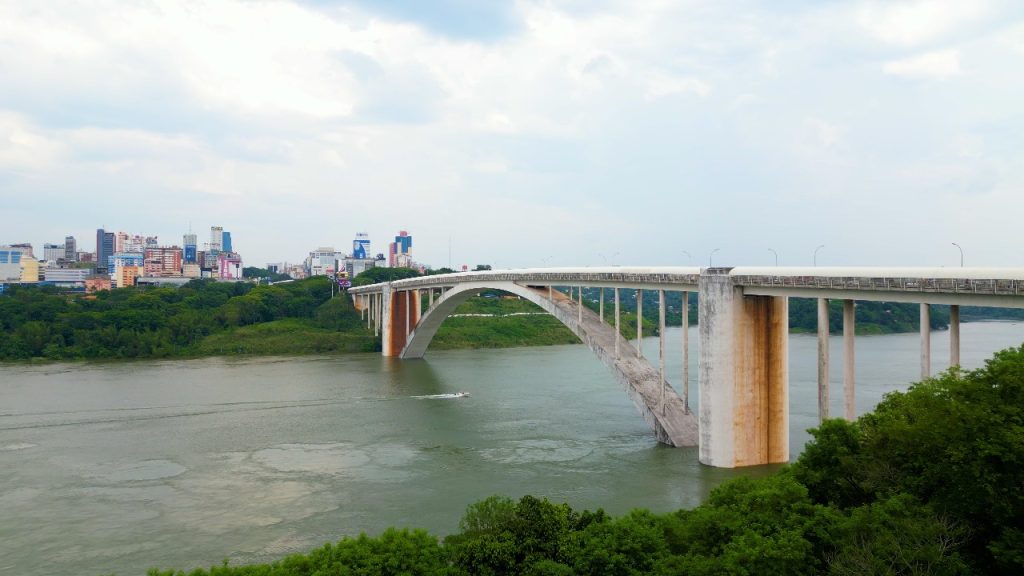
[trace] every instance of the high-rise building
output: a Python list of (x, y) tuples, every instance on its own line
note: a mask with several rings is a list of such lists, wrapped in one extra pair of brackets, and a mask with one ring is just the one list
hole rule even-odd
[(65, 246), (61, 244), (56, 244), (46, 243), (44, 246), (44, 260), (50, 263), (55, 263), (64, 259), (65, 253)]
[(364, 233), (357, 233), (353, 243), (352, 259), (368, 259), (372, 258), (371, 245), (368, 234)]
[(190, 232), (190, 233), (184, 235), (183, 240), (184, 252), (183, 256), (185, 264), (193, 264), (197, 263), (197, 257), (198, 253), (197, 246), (197, 235)]
[(222, 234), (222, 241), (221, 250), (224, 252), (233, 252), (232, 246), (231, 233), (225, 230)]
[(115, 252), (115, 234), (107, 232), (101, 228), (97, 229), (96, 240), (96, 269), (97, 273), (108, 273), (111, 267), (110, 259)]
[(412, 245), (412, 236), (408, 232), (403, 230), (395, 237), (395, 241), (389, 244), (389, 266), (394, 267), (411, 267), (412, 263), (411, 249)]
[(65, 250), (64, 261), (71, 263), (77, 261), (77, 244), (74, 236), (67, 236), (64, 244)]
[(210, 242), (208, 251), (216, 254), (222, 250), (223, 240), (223, 227), (217, 226), (211, 226)]
[(146, 276), (168, 277), (181, 276), (182, 264), (182, 249), (176, 246), (170, 247), (150, 247), (145, 249), (144, 272)]

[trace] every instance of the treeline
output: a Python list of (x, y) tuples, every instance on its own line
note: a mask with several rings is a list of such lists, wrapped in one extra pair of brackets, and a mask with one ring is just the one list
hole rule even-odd
[(197, 279), (181, 287), (123, 288), (89, 294), (64, 294), (50, 287), (12, 286), (4, 297), (0, 297), (0, 360), (17, 360), (41, 357), (49, 359), (150, 358), (189, 356), (200, 352), (203, 341), (212, 336), (230, 334), (246, 326), (292, 319), (310, 330), (366, 332), (348, 298), (331, 299), (332, 288), (327, 278), (321, 277), (277, 285), (257, 286), (247, 283), (226, 283)]
[[(190, 576), (411, 575), (720, 575), (870, 575), (1024, 574), (1024, 346), (998, 353), (984, 368), (970, 372), (949, 372), (886, 397), (874, 411), (853, 422), (829, 419), (817, 430), (797, 462), (764, 479), (734, 479), (713, 490), (706, 504), (661, 515), (639, 509), (617, 519), (602, 512), (579, 511), (529, 495), (517, 501), (496, 496), (469, 506), (457, 533), (440, 539), (422, 530), (389, 529), (377, 537), (360, 535), (270, 564), (242, 567), (223, 566), (189, 572)], [(152, 569), (149, 576), (182, 576), (187, 573)]]

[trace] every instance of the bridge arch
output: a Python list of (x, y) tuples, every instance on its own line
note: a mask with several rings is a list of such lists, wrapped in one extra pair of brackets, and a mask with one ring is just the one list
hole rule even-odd
[(698, 442), (698, 420), (671, 386), (661, 378), (660, 372), (653, 367), (624, 339), (619, 341), (620, 354), (616, 355), (616, 331), (592, 311), (571, 300), (563, 294), (510, 281), (461, 282), (445, 292), (419, 319), (400, 354), (401, 358), (422, 358), (444, 320), (461, 304), (471, 297), (487, 290), (500, 290), (520, 297), (534, 303), (557, 319), (582, 340), (613, 373), (660, 442), (675, 446), (696, 446)]

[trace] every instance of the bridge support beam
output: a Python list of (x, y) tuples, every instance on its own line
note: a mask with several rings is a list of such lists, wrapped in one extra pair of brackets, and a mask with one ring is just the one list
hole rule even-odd
[(643, 358), (643, 342), (642, 338), (643, 336), (642, 327), (643, 291), (639, 288), (636, 292), (637, 335), (636, 350), (637, 358)]
[(399, 356), (420, 319), (420, 313), (419, 296), (417, 290), (395, 290), (388, 284), (383, 288), (382, 301), (382, 355), (388, 357), (395, 357)]
[(950, 359), (950, 367), (956, 367), (960, 366), (960, 309), (959, 305), (951, 305), (949, 313)]
[(843, 357), (844, 367), (843, 380), (844, 402), (844, 418), (849, 421), (856, 420), (855, 396), (855, 308), (854, 301), (848, 299), (843, 301), (843, 334), (844, 352)]
[(614, 351), (616, 360), (617, 359), (621, 358), (620, 349), (621, 332), (620, 325), (620, 288), (614, 288), (615, 314), (615, 344)]
[(744, 296), (741, 288), (733, 285), (726, 269), (706, 269), (700, 279), (699, 317), (700, 335), (700, 393), (699, 458), (701, 463), (717, 467), (733, 467), (785, 462), (789, 460), (788, 409), (788, 301), (786, 297), (764, 296)]
[(688, 336), (689, 320), (689, 305), (688, 292), (682, 292), (681, 295), (682, 320), (681, 324), (682, 334), (682, 399), (687, 413), (690, 413), (689, 400), (689, 340)]
[(930, 309), (928, 304), (922, 303), (920, 306), (920, 358), (921, 378), (922, 380), (930, 377), (931, 358), (930, 357)]
[(827, 298), (819, 298), (817, 302), (817, 333), (818, 369), (817, 374), (818, 396), (818, 409), (819, 423), (829, 417), (830, 400), (829, 395), (830, 359), (829, 355), (830, 351), (829, 340), (830, 333), (829, 320), (829, 303)]

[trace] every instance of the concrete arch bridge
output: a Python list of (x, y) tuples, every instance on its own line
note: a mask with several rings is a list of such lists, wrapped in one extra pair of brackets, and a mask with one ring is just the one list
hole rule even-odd
[[(788, 348), (788, 297), (818, 298), (818, 365), (819, 417), (828, 417), (829, 396), (828, 299), (838, 299), (844, 302), (844, 417), (854, 419), (854, 300), (912, 302), (921, 303), (921, 377), (927, 377), (930, 364), (929, 305), (951, 305), (950, 364), (959, 365), (959, 305), (1024, 308), (1024, 269), (992, 268), (796, 268), (762, 267), (710, 268), (682, 267), (589, 267), (481, 271), (428, 276), (352, 288), (349, 293), (363, 317), (382, 339), (382, 354), (404, 358), (422, 358), (442, 322), (466, 299), (487, 290), (503, 290), (533, 302), (571, 329), (613, 373), (659, 441), (675, 446), (699, 446), (700, 462), (711, 466), (732, 467), (789, 461)], [(659, 350), (657, 367), (621, 334), (621, 291), (636, 291), (641, 315), (643, 290), (659, 292)], [(678, 386), (673, 388), (665, 373), (665, 292), (682, 292), (683, 367)], [(690, 292), (699, 294), (699, 415), (689, 409), (687, 322)], [(601, 289), (597, 314), (581, 303), (584, 288), (612, 289), (613, 296), (607, 304)], [(614, 307), (613, 322), (605, 322), (605, 306)], [(638, 313), (637, 343), (643, 335)]]

